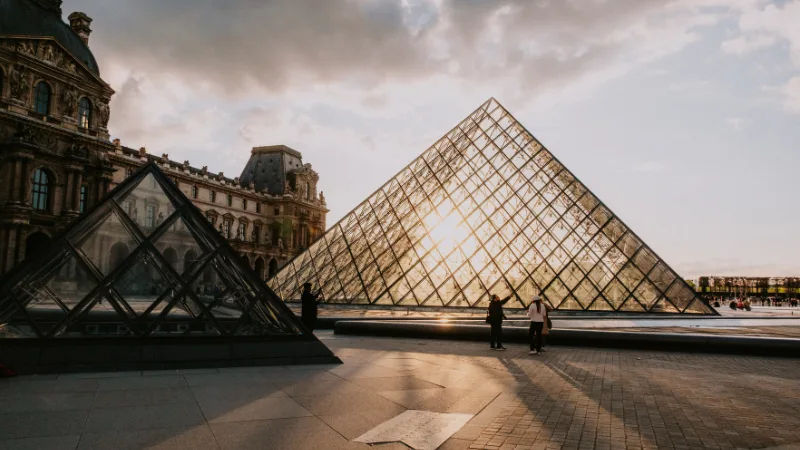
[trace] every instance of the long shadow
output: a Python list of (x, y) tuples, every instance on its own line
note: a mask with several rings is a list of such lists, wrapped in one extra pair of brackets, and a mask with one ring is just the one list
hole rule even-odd
[[(636, 433), (644, 444), (672, 448), (673, 444), (687, 445), (693, 448), (726, 444), (738, 448), (761, 448), (798, 442), (799, 440), (774, 440), (769, 435), (776, 435), (773, 423), (797, 423), (797, 416), (800, 412), (800, 399), (788, 400), (777, 397), (766, 398), (756, 395), (757, 387), (742, 384), (740, 392), (723, 392), (724, 397), (699, 396), (696, 388), (692, 388), (692, 376), (681, 377), (688, 388), (666, 384), (651, 374), (638, 380), (626, 380), (622, 374), (626, 368), (620, 366), (610, 379), (605, 370), (599, 373), (580, 368), (575, 362), (542, 357), (540, 364), (581, 392), (601, 409), (611, 414), (624, 430), (623, 439)], [(550, 393), (548, 387), (530, 377), (531, 387), (518, 395), (532, 412), (546, 406)], [(582, 359), (589, 364), (604, 363), (596, 360), (602, 357), (620, 358), (619, 352), (606, 352)], [(636, 370), (637, 365), (648, 370), (682, 370), (663, 367), (644, 367), (634, 359), (630, 369)], [(594, 445), (600, 447), (613, 442), (598, 433)], [(537, 388), (548, 393), (544, 405), (539, 397), (531, 395)], [(509, 369), (526, 369), (513, 361), (503, 359)], [(563, 401), (570, 410), (575, 401), (553, 398), (553, 402)], [(726, 374), (721, 377), (729, 381), (736, 377)], [(757, 427), (761, 424), (768, 427), (770, 431), (764, 431)], [(749, 393), (748, 398), (742, 400), (737, 396)], [(771, 418), (772, 423), (764, 424), (765, 417)], [(536, 370), (538, 366), (534, 363), (528, 370)], [(705, 377), (702, 384), (712, 382)], [(554, 435), (560, 430), (552, 427)], [(708, 405), (713, 404), (719, 408), (713, 408)]]
[[(770, 438), (797, 427), (800, 402), (797, 397), (778, 396), (774, 388), (771, 395), (764, 395), (771, 387), (749, 386), (738, 380), (739, 391), (734, 387), (719, 389), (708, 376), (696, 377), (701, 383), (694, 389), (692, 373), (713, 371), (720, 383), (737, 382), (737, 377), (761, 375), (791, 380), (800, 365), (800, 360), (772, 359), (723, 355), (710, 357), (696, 354), (649, 352), (630, 350), (597, 350), (557, 347), (554, 351), (529, 364), (520, 365), (512, 358), (497, 358), (507, 372), (518, 375), (524, 373), (530, 385), (517, 395), (527, 409), (536, 416), (538, 411), (571, 411), (589, 409), (579, 399), (565, 398), (530, 372), (544, 367), (581, 393), (583, 397), (596, 405), (595, 409), (610, 415), (623, 439), (635, 434), (639, 445), (663, 447), (674, 443), (694, 447), (713, 446), (715, 442), (742, 447), (760, 448), (800, 441), (790, 436), (782, 440)], [(463, 345), (425, 345), (416, 350), (407, 348), (413, 341), (406, 339), (404, 344), (395, 339), (395, 350), (476, 356), (488, 356)], [(541, 421), (541, 429), (558, 439), (575, 438), (579, 433), (570, 430), (570, 424), (548, 417)], [(652, 373), (637, 380), (624, 379), (625, 369), (663, 370), (669, 376), (677, 376), (684, 385), (669, 384), (661, 381)], [(603, 426), (603, 434), (592, 435), (594, 445), (600, 447), (618, 443), (617, 435), (605, 431), (613, 427)], [(578, 366), (583, 362), (591, 364), (609, 364), (608, 357), (616, 359), (610, 379), (606, 373), (586, 370)], [(361, 347), (358, 341), (346, 343), (351, 347)], [(783, 430), (778, 430), (774, 424), (787, 424)], [(508, 410), (503, 417), (509, 417), (514, 413)], [(494, 364), (484, 364), (495, 370)]]

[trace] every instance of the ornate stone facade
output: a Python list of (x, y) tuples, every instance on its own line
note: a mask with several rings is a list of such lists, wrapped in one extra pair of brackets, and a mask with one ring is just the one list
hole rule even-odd
[[(259, 274), (266, 278), (325, 231), (326, 209), (323, 195), (317, 195), (318, 174), (307, 164), (303, 164), (301, 153), (284, 146), (254, 148), (252, 160), (262, 153), (260, 149), (269, 148), (272, 155), (285, 155), (293, 162), (263, 175), (278, 180), (282, 189), (266, 189), (253, 180), (246, 168), (241, 177), (231, 178), (191, 166), (188, 161), (172, 161), (166, 153), (159, 157), (151, 154), (144, 148), (135, 149), (123, 146), (118, 140), (110, 142), (107, 127), (110, 116), (109, 100), (115, 92), (100, 77), (88, 47), (91, 19), (83, 13), (72, 13), (70, 17), (71, 27), (62, 21), (63, 29), (35, 29), (38, 25), (32, 23), (24, 36), (19, 31), (4, 36), (4, 27), (0, 23), (0, 274), (5, 273), (90, 207), (145, 162), (155, 160)], [(41, 15), (54, 14), (60, 18), (60, 0), (16, 0), (22, 9)], [(116, 244), (108, 241), (109, 251)]]

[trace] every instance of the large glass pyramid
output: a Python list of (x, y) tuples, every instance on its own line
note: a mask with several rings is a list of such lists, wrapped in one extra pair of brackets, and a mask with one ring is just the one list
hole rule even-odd
[(321, 287), (327, 302), (367, 305), (484, 308), (489, 304), (489, 292), (505, 296), (511, 285), (520, 298), (511, 307), (526, 307), (537, 293), (556, 310), (578, 310), (715, 314), (691, 288), (494, 99), (490, 99), (338, 222), (306, 250), (284, 266), (268, 283), (286, 302), (298, 299), (304, 281)]
[(196, 344), (207, 338), (225, 338), (228, 344), (239, 338), (274, 338), (274, 342), (307, 341), (315, 345), (316, 355), (332, 355), (301, 323), (289, 309), (248, 267), (194, 206), (153, 162), (145, 166), (110, 193), (106, 199), (51, 242), (47, 250), (30, 258), (0, 281), (0, 338), (0, 343), (21, 338), (46, 340), (144, 338), (152, 345), (159, 337), (173, 345), (181, 338), (192, 338)]

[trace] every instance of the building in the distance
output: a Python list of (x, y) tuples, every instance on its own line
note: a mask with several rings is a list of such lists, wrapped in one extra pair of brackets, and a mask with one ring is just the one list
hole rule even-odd
[[(100, 200), (109, 191), (147, 161), (155, 161), (231, 243), (236, 251), (264, 278), (274, 274), (279, 267), (324, 232), (327, 209), (323, 194), (317, 190), (318, 175), (297, 151), (282, 145), (255, 148), (241, 175), (233, 178), (191, 166), (189, 161), (172, 161), (166, 153), (159, 156), (148, 153), (145, 148), (127, 148), (117, 140), (110, 142), (107, 127), (110, 115), (109, 101), (115, 91), (101, 78), (98, 65), (88, 46), (92, 19), (80, 12), (69, 14), (69, 25), (62, 20), (61, 0), (0, 0), (0, 274), (5, 273), (49, 240), (54, 234)], [(142, 198), (120, 207), (135, 209), (145, 224), (154, 224), (168, 213), (162, 204), (149, 198)], [(109, 236), (104, 264), (112, 265), (126, 243)], [(180, 261), (193, 257), (189, 249), (176, 248), (166, 253)]]

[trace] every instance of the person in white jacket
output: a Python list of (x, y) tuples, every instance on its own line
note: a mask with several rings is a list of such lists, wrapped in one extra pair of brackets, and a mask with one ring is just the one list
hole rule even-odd
[(546, 318), (546, 310), (539, 296), (534, 296), (533, 301), (530, 305), (527, 314), (531, 321), (529, 330), (530, 344), (530, 355), (537, 355), (541, 350), (543, 325)]

